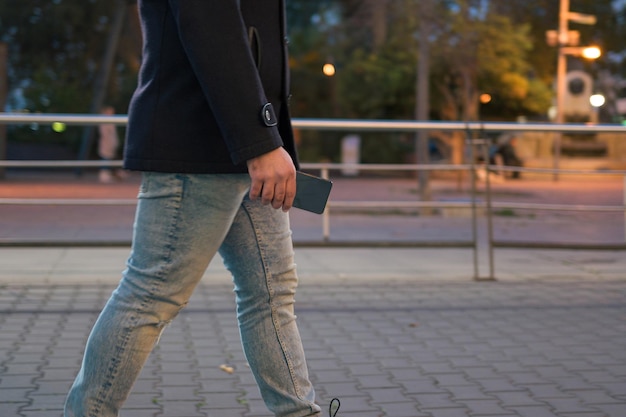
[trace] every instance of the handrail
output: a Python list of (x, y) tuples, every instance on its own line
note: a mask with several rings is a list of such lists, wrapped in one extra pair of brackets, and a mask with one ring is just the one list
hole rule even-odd
[(318, 130), (338, 130), (399, 131), (430, 130), (438, 130), (457, 131), (462, 130), (484, 132), (499, 132), (536, 131), (577, 133), (588, 132), (613, 133), (626, 133), (626, 126), (614, 124), (581, 124), (529, 123), (499, 122), (471, 122), (421, 121), (395, 121), (391, 120), (369, 121), (342, 119), (307, 119), (301, 118), (292, 120), (294, 127)]
[[(503, 202), (492, 202), (489, 175), (486, 176), (485, 201), (478, 201), (475, 186), (476, 173), (479, 168), (489, 171), (516, 171), (532, 173), (550, 173), (594, 175), (623, 175), (626, 179), (626, 170), (600, 171), (550, 168), (515, 168), (490, 165), (478, 167), (472, 158), (471, 164), (458, 165), (440, 164), (422, 165), (312, 163), (301, 163), (303, 169), (319, 171), (326, 178), (330, 170), (349, 169), (376, 171), (463, 171), (472, 173), (472, 186), (470, 202), (422, 201), (329, 201), (329, 208), (322, 217), (324, 238), (323, 242), (307, 242), (311, 246), (368, 246), (367, 242), (345, 242), (329, 241), (329, 215), (335, 209), (391, 209), (454, 208), (471, 209), (473, 226), (471, 241), (443, 242), (378, 242), (380, 246), (451, 247), (473, 247), (475, 279), (479, 279), (477, 254), (479, 245), (476, 222), (480, 211), (486, 213), (490, 271), (488, 279), (494, 279), (493, 247), (591, 248), (606, 249), (626, 249), (626, 244), (567, 244), (512, 242), (499, 242), (493, 239), (492, 221), (493, 209), (507, 208), (566, 211), (624, 212), (626, 217), (626, 198), (623, 206), (549, 204)], [(466, 122), (324, 119), (309, 119), (297, 118), (292, 120), (293, 127), (302, 129), (339, 131), (416, 132), (422, 130), (465, 131), (472, 146), (485, 146), (485, 141), (472, 140), (470, 134), (489, 132), (519, 132), (523, 131), (573, 133), (626, 133), (626, 126), (614, 124), (564, 124), (530, 123)], [(63, 123), (70, 125), (114, 124), (125, 125), (129, 119), (124, 115), (111, 116), (82, 114), (44, 114), (0, 113), (0, 124)], [(0, 205), (129, 205), (136, 204), (135, 200), (123, 199), (22, 199), (0, 198)], [(122, 167), (122, 161), (0, 161), (0, 168), (31, 168)], [(0, 239), (0, 246), (26, 246), (34, 244), (38, 246), (49, 246), (65, 242), (15, 240), (9, 241)], [(122, 244), (127, 242), (85, 242), (85, 246), (105, 246)]]
[[(448, 164), (430, 164), (426, 165), (410, 164), (364, 164), (342, 163), (301, 163), (302, 169), (315, 170), (329, 169), (327, 170), (358, 169), (372, 171), (408, 171), (412, 172), (419, 171), (466, 171), (473, 166), (469, 164), (452, 165)], [(67, 160), (0, 160), (0, 168), (88, 168), (111, 167), (123, 167), (123, 161), (119, 160), (103, 161), (91, 160), (87, 161)], [(504, 171), (509, 172), (522, 171), (528, 173), (539, 173), (546, 174), (553, 173), (589, 175), (601, 176), (609, 174), (614, 175), (626, 175), (626, 170), (612, 170), (608, 171), (573, 169), (535, 168), (530, 168), (510, 167), (495, 165), (488, 165), (489, 171)]]
[[(602, 133), (626, 133), (626, 126), (617, 124), (577, 124), (493, 122), (431, 121), (393, 120), (319, 119), (293, 118), (292, 125), (297, 128), (313, 130), (330, 130), (334, 131), (345, 130), (390, 131), (439, 130), (455, 131), (464, 130), (484, 132), (497, 132), (536, 131), (571, 133), (595, 132)], [(128, 121), (128, 115), (117, 115), (113, 116), (82, 114), (53, 114), (23, 113), (0, 113), (0, 124), (9, 124), (52, 123), (58, 122), (70, 125), (84, 125), (107, 124), (125, 125)]]

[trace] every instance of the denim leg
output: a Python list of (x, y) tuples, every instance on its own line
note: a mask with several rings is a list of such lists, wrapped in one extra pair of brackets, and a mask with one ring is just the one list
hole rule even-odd
[(317, 415), (321, 409), (314, 403), (315, 393), (308, 376), (308, 371), (294, 312), (294, 302), (297, 280), (288, 214), (253, 201), (245, 199), (219, 251), (234, 279), (238, 319), (243, 348), (267, 407), (279, 417), (297, 417)]
[(68, 395), (65, 411), (65, 417), (116, 417), (149, 355), (165, 327), (187, 303), (193, 290), (225, 237), (246, 193), (249, 182), (247, 175), (188, 175), (145, 173), (142, 182), (134, 228), (133, 247), (122, 279), (100, 315), (89, 337), (80, 371)]

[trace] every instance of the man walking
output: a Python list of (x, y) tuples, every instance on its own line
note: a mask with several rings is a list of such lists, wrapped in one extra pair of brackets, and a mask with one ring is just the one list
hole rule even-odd
[(123, 277), (99, 317), (88, 340), (81, 369), (69, 393), (65, 410), (65, 417), (116, 417), (161, 333), (186, 304), (213, 256), (219, 251), (234, 280), (238, 320), (243, 348), (266, 405), (277, 416), (314, 416), (320, 413), (309, 376), (293, 308), (297, 280), (288, 214), (294, 200), (297, 160), (287, 107), (288, 87), (284, 0), (138, 0), (144, 40), (143, 58), (138, 86), (130, 105), (125, 154), (125, 168), (143, 172), (135, 223), (132, 248)]

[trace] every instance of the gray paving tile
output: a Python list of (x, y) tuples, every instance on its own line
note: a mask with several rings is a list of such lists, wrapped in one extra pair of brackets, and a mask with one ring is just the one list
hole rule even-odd
[(600, 410), (601, 413), (603, 413), (604, 417), (622, 417), (624, 414), (624, 404), (598, 404), (593, 406), (594, 409)]
[(450, 386), (446, 385), (445, 389), (451, 396), (454, 401), (471, 400), (489, 400), (495, 398), (502, 398), (499, 396), (488, 395), (483, 392), (475, 385)]
[[(497, 398), (502, 406), (505, 408), (517, 407), (518, 406), (522, 407), (533, 406), (546, 406), (547, 402), (534, 396), (531, 392), (525, 392), (522, 391), (518, 392), (508, 392), (492, 393), (493, 397)], [(559, 398), (568, 398), (566, 397), (556, 397)]]
[[(0, 399), (0, 404), (2, 404), (2, 411), (8, 416), (20, 416), (24, 415), (22, 411), (24, 407), (28, 406), (28, 402), (24, 398), (20, 398), (20, 401), (9, 402), (4, 400)], [(14, 393), (18, 393), (15, 390)]]
[(528, 407), (510, 407), (509, 410), (513, 411), (517, 416), (524, 417), (560, 417), (554, 412), (548, 408), (537, 406), (532, 406)]
[(418, 411), (416, 402), (409, 401), (407, 402), (401, 402), (389, 404), (381, 404), (382, 411), (385, 416), (404, 417), (417, 417), (422, 414)]
[(421, 410), (428, 410), (446, 408), (456, 408), (457, 404), (456, 402), (452, 400), (452, 396), (446, 393), (436, 394), (420, 394), (416, 395), (416, 399), (418, 403)]
[[(299, 320), (309, 358), (309, 366), (321, 401), (336, 395), (342, 399), (341, 417), (405, 416), (415, 409), (415, 416), (494, 416), (623, 417), (626, 358), (624, 351), (623, 313), (626, 302), (626, 282), (543, 281), (498, 283), (493, 285), (464, 282), (440, 282), (357, 280), (333, 286), (329, 297), (329, 282), (302, 284)], [(124, 415), (142, 417), (150, 415), (170, 416), (165, 411), (181, 416), (214, 415), (217, 409), (220, 416), (268, 416), (241, 350), (229, 284), (201, 284), (194, 298), (194, 305), (171, 325), (139, 379)], [(8, 392), (0, 388), (0, 396), (17, 398), (16, 416), (40, 416), (46, 406), (56, 413), (78, 367), (85, 339), (101, 305), (114, 285), (74, 283), (70, 285), (0, 287), (0, 300), (9, 299), (10, 314), (0, 314), (0, 387), (8, 384)], [(236, 373), (228, 375), (218, 369), (223, 362), (235, 365)], [(29, 409), (24, 399), (35, 400)]]
[[(592, 405), (601, 404), (623, 404), (623, 399), (620, 399), (615, 396), (611, 395), (604, 391), (598, 390), (594, 390), (582, 391), (583, 390), (575, 392), (576, 397), (580, 398), (583, 403)], [(626, 393), (622, 392), (622, 396)]]
[(508, 410), (504, 409), (498, 401), (494, 400), (486, 400), (482, 399), (480, 400), (459, 400), (458, 403), (465, 406), (469, 409), (470, 415), (476, 415), (474, 414), (485, 415), (489, 415), (500, 416), (508, 414)]
[(23, 408), (23, 411), (46, 411), (50, 412), (57, 411), (62, 411), (66, 396), (66, 393), (58, 394), (48, 394), (35, 392), (33, 393), (28, 393), (28, 397), (30, 401), (29, 405)]
[(457, 407), (454, 408), (450, 407), (451, 408), (429, 409), (426, 410), (427, 415), (431, 417), (467, 417), (469, 414), (469, 410), (465, 408)]
[(546, 398), (542, 400), (549, 405), (556, 414), (565, 413), (591, 412), (595, 409), (586, 405), (578, 398), (557, 398), (553, 399), (549, 398)]

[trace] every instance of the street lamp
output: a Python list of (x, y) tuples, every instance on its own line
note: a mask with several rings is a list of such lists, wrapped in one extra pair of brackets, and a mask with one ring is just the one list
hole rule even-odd
[(324, 75), (331, 77), (335, 75), (336, 71), (336, 70), (335, 66), (331, 63), (326, 63), (323, 67), (322, 72), (323, 70)]
[(601, 49), (595, 46), (584, 47), (581, 55), (582, 57), (588, 59), (598, 59), (601, 55)]
[(332, 108), (333, 116), (337, 118), (338, 112), (338, 108), (336, 88), (336, 82), (335, 77), (337, 73), (337, 68), (330, 58), (322, 67), (322, 72), (329, 80), (329, 93), (330, 99), (332, 103)]
[[(590, 59), (597, 59), (601, 54), (599, 47), (591, 46), (586, 47), (574, 46), (578, 43), (579, 37), (578, 32), (574, 31), (569, 31), (568, 26), (569, 21), (581, 24), (592, 25), (596, 23), (596, 16), (584, 14), (569, 11), (570, 0), (560, 0), (559, 24), (559, 28), (556, 34), (552, 30), (547, 33), (548, 42), (558, 47), (558, 55), (556, 81), (557, 87), (556, 113), (555, 122), (558, 124), (564, 124), (564, 113), (566, 86), (567, 60), (567, 56), (578, 56)], [(554, 170), (558, 169), (561, 150), (561, 145), (562, 133), (559, 132), (555, 134), (554, 145)], [(554, 181), (558, 180), (558, 174), (555, 170), (554, 177)]]
[(606, 102), (606, 98), (601, 94), (595, 94), (590, 97), (590, 104), (595, 108), (602, 107)]
[(481, 104), (487, 104), (491, 102), (492, 101), (492, 97), (491, 95), (487, 93), (484, 93), (479, 96), (479, 100)]
[(578, 47), (576, 46), (564, 46), (560, 48), (560, 51), (563, 55), (576, 56), (591, 60), (598, 59), (601, 55), (601, 51), (599, 47), (595, 46)]

